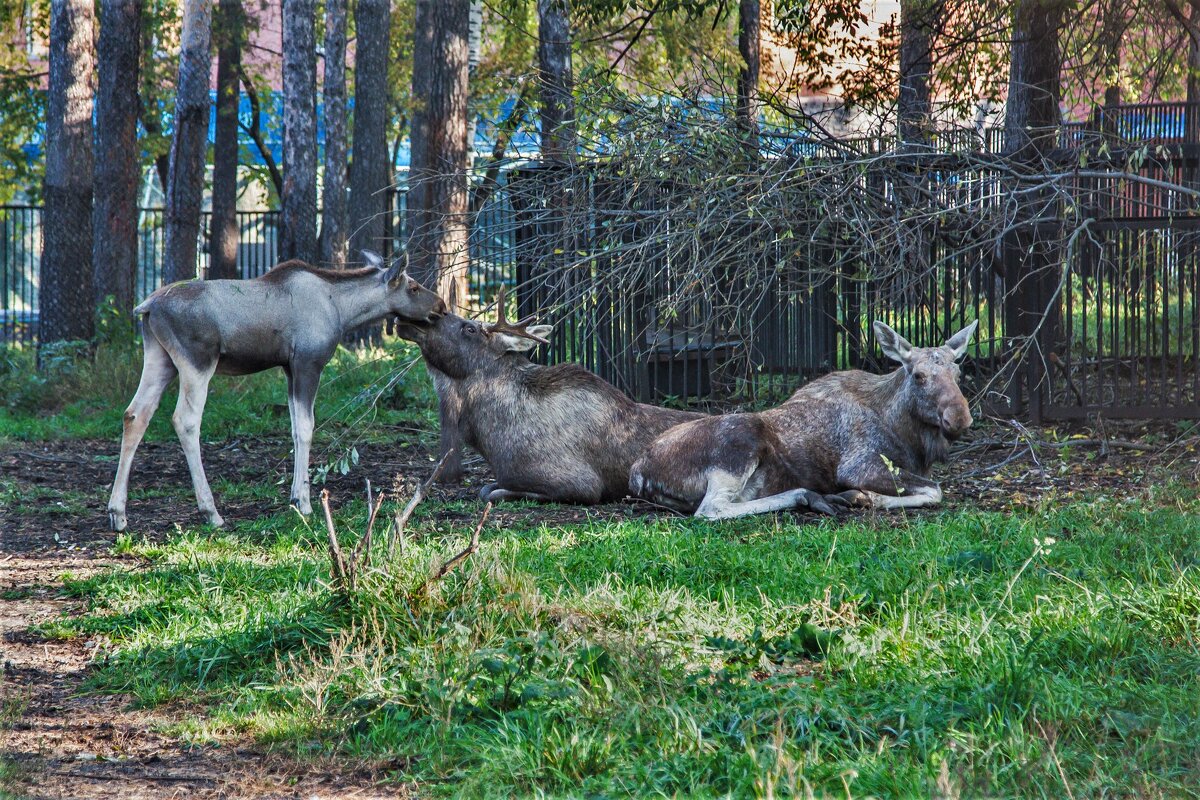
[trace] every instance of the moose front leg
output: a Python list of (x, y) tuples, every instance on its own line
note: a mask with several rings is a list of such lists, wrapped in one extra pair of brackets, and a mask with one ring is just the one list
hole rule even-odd
[(461, 428), (462, 399), (453, 382), (449, 377), (435, 368), (427, 364), (427, 368), (432, 376), (439, 404), (439, 455), (442, 465), (438, 473), (438, 481), (447, 484), (455, 484), (461, 482), (464, 473), (462, 461), (465, 443)]
[(939, 504), (944, 497), (938, 483), (905, 469), (889, 465), (876, 453), (868, 457), (844, 463), (838, 470), (838, 483), (853, 488), (836, 495), (849, 504), (884, 509), (930, 507)]
[(312, 438), (315, 424), (314, 405), (321, 371), (323, 364), (311, 365), (295, 365), (287, 370), (289, 394), (289, 404), (294, 452), (293, 480), (290, 493), (290, 503), (302, 514), (307, 516), (312, 513), (310, 494), (309, 463)]

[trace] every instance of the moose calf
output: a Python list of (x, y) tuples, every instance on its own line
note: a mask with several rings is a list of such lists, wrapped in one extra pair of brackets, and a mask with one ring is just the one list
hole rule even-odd
[(575, 364), (537, 365), (524, 356), (551, 331), (551, 325), (529, 325), (529, 318), (510, 324), (504, 316), (504, 292), (497, 299), (499, 322), (482, 324), (447, 313), (431, 325), (397, 325), (398, 334), (418, 344), (436, 381), (441, 405), (442, 442), (450, 461), (465, 442), (480, 452), (495, 473), (497, 482), (483, 488), (481, 498), (490, 501), (519, 498), (586, 504), (616, 500), (626, 496), (630, 467), (650, 442), (668, 428), (703, 415), (637, 403), (598, 376)]
[(259, 278), (244, 281), (222, 280), (181, 282), (162, 287), (133, 310), (144, 317), (144, 362), (138, 390), (126, 411), (119, 464), (108, 506), (110, 525), (114, 531), (125, 530), (127, 491), (132, 459), (164, 390), (178, 374), (181, 388), (172, 421), (186, 457), (200, 510), (214, 526), (222, 525), (201, 461), (199, 430), (210, 379), (216, 373), (240, 375), (282, 366), (288, 380), (288, 401), (294, 447), (294, 471), (290, 500), (303, 514), (311, 513), (308, 465), (314, 422), (313, 407), (321, 373), (346, 331), (393, 314), (416, 323), (435, 319), (446, 310), (443, 300), (407, 276), (398, 264), (388, 269), (378, 254), (363, 252), (368, 267), (345, 270), (318, 269), (295, 260), (279, 264)]
[(833, 373), (805, 385), (780, 407), (764, 412), (708, 417), (672, 428), (655, 440), (631, 469), (630, 493), (708, 519), (722, 519), (798, 507), (832, 513), (831, 503), (889, 508), (929, 506), (942, 501), (941, 488), (928, 478), (931, 464), (945, 459), (949, 441), (962, 435), (973, 423), (968, 405), (957, 383), (960, 371), (956, 363), (965, 353), (977, 321), (955, 334), (942, 347), (916, 348), (885, 324), (876, 320), (873, 327), (884, 353), (903, 367), (882, 377), (857, 370)]

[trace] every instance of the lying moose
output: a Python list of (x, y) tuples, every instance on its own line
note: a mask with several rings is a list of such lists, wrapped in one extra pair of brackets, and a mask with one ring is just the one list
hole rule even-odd
[(890, 508), (932, 506), (942, 501), (941, 488), (928, 478), (931, 464), (945, 459), (949, 441), (962, 435), (973, 424), (968, 405), (957, 383), (960, 372), (956, 362), (965, 354), (977, 321), (955, 334), (941, 347), (917, 349), (884, 323), (876, 321), (873, 328), (885, 355), (903, 365), (893, 373), (881, 376), (855, 370), (831, 373), (800, 388), (783, 406), (764, 412), (707, 417), (674, 427), (658, 437), (632, 467), (629, 484), (630, 493), (707, 519), (722, 519), (800, 507), (831, 514), (833, 504)]
[(317, 269), (296, 260), (279, 264), (258, 279), (190, 281), (163, 286), (133, 310), (144, 317), (144, 361), (139, 387), (125, 414), (120, 459), (108, 506), (111, 529), (125, 530), (128, 481), (133, 457), (166, 387), (178, 374), (180, 381), (178, 401), (172, 420), (187, 460), (199, 509), (214, 526), (222, 525), (201, 461), (199, 431), (210, 380), (215, 373), (243, 375), (281, 366), (288, 378), (288, 400), (294, 448), (294, 470), (290, 501), (302, 514), (311, 514), (308, 466), (314, 423), (313, 407), (322, 370), (347, 330), (393, 315), (415, 322), (431, 322), (447, 310), (440, 297), (408, 277), (399, 264), (387, 269), (380, 255), (364, 251), (365, 268), (341, 270)]
[(525, 356), (552, 331), (549, 325), (530, 325), (530, 318), (511, 324), (505, 319), (503, 290), (497, 297), (498, 322), (482, 324), (447, 313), (431, 325), (399, 324), (396, 333), (418, 344), (434, 378), (440, 401), (444, 464), (458, 457), (465, 442), (482, 453), (498, 482), (483, 488), (481, 499), (492, 501), (520, 498), (586, 504), (617, 500), (626, 496), (630, 467), (655, 437), (675, 425), (699, 418), (703, 415), (637, 403), (601, 378), (576, 364), (537, 365)]

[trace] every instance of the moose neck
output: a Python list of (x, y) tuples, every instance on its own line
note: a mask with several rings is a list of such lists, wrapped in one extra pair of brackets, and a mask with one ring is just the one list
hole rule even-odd
[(888, 428), (912, 453), (917, 471), (923, 473), (934, 463), (945, 459), (948, 443), (940, 428), (923, 421), (917, 414), (911, 391), (907, 384), (907, 371), (902, 367), (887, 375), (879, 376), (870, 402), (882, 416)]
[(329, 296), (338, 312), (343, 333), (388, 315), (386, 303), (387, 288), (376, 275), (366, 275), (360, 279), (340, 281), (329, 284)]

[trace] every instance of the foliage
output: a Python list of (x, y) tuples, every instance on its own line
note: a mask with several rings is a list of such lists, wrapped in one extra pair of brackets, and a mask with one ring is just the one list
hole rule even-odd
[[(92, 689), (128, 693), (148, 707), (186, 699), (193, 712), (173, 729), (194, 741), (216, 743), (248, 733), (298, 753), (386, 760), (395, 779), (454, 796), (572, 795), (887, 796), (1059, 796), (1068, 785), (1076, 796), (1194, 793), (1199, 787), (1191, 765), (1200, 740), (1196, 650), (1200, 601), (1195, 498), (1182, 490), (1132, 502), (1101, 501), (990, 513), (957, 511), (904, 520), (797, 523), (759, 518), (718, 525), (670, 518), (546, 525), (516, 511), (509, 525), (486, 527), (480, 551), (427, 592), (417, 590), (468, 534), (461, 507), (420, 505), (404, 550), (345, 603), (331, 603), (322, 535), (282, 513), (214, 535), (187, 530), (151, 540), (124, 536), (118, 549), (147, 560), (146, 569), (116, 571), (68, 584), (93, 609), (84, 618), (51, 623), (46, 632), (101, 641)], [(358, 500), (337, 513), (339, 530), (362, 530), (366, 507)]]

